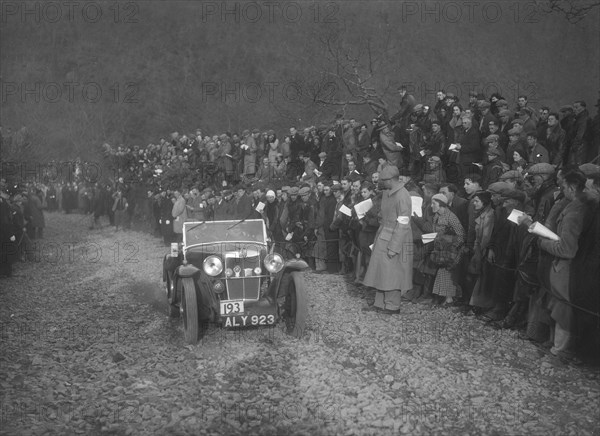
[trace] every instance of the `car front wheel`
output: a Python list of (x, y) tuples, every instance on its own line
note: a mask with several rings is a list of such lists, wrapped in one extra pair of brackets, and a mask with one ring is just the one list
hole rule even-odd
[(173, 279), (173, 275), (170, 271), (167, 275), (167, 279), (165, 283), (165, 289), (167, 296), (167, 315), (171, 318), (175, 318), (179, 317), (180, 313), (180, 309), (175, 303), (175, 295), (176, 293), (175, 282)]
[(195, 284), (192, 278), (182, 278), (183, 292), (180, 311), (183, 321), (184, 333), (185, 341), (189, 344), (196, 344), (198, 340), (199, 336), (198, 302)]
[(282, 278), (279, 291), (280, 310), (281, 318), (285, 323), (287, 333), (298, 338), (302, 336), (305, 330), (307, 314), (307, 301), (305, 284), (302, 273), (295, 271), (290, 273), (286, 273)]

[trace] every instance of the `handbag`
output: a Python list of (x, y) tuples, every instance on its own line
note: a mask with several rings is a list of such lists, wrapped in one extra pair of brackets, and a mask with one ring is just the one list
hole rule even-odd
[(433, 250), (430, 256), (430, 261), (439, 267), (449, 268), (456, 266), (460, 260), (462, 248), (462, 244), (458, 236), (451, 234), (446, 233), (437, 236), (433, 243)]

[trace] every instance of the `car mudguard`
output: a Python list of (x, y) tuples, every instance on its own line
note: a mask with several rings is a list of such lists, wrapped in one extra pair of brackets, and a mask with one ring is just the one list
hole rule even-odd
[(218, 320), (220, 313), (219, 302), (212, 288), (211, 281), (209, 277), (202, 271), (198, 277), (197, 282), (199, 291), (200, 319), (204, 321), (209, 321), (214, 322)]
[(181, 263), (181, 259), (178, 257), (173, 257), (169, 254), (166, 254), (163, 258), (163, 282), (166, 282), (167, 278), (167, 273), (170, 272), (174, 273), (176, 269)]
[(200, 271), (198, 268), (193, 265), (189, 264), (187, 265), (182, 265), (177, 268), (177, 275), (180, 277), (191, 277), (193, 276)]
[(282, 271), (284, 273), (291, 270), (292, 271), (301, 271), (306, 269), (309, 267), (307, 263), (304, 260), (300, 259), (292, 259), (285, 262)]
[(302, 271), (308, 268), (310, 266), (304, 260), (300, 259), (292, 259), (285, 262), (282, 269), (275, 277), (271, 282), (267, 294), (273, 302), (277, 297), (278, 291), (283, 275), (289, 273), (293, 271)]

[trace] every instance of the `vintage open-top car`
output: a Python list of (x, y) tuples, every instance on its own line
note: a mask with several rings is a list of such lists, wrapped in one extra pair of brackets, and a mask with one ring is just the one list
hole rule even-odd
[(173, 317), (182, 316), (186, 343), (195, 344), (208, 326), (216, 323), (228, 328), (272, 325), (284, 321), (286, 332), (299, 338), (304, 331), (307, 312), (307, 303), (304, 281), (301, 271), (309, 266), (301, 259), (286, 260), (274, 250), (274, 245), (269, 243), (264, 221), (259, 219), (237, 221), (185, 222), (183, 229), (183, 242), (163, 258), (163, 278), (169, 306), (169, 315)]

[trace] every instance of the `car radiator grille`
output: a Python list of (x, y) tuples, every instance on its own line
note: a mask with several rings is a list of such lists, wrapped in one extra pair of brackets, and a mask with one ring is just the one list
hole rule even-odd
[(237, 257), (225, 257), (225, 268), (235, 270), (236, 265), (240, 267), (239, 278), (234, 272), (233, 276), (226, 279), (227, 292), (229, 300), (247, 299), (251, 299), (255, 300), (259, 298), (260, 286), (261, 278), (254, 276), (253, 269), (260, 266), (260, 256), (253, 256), (241, 258)]

